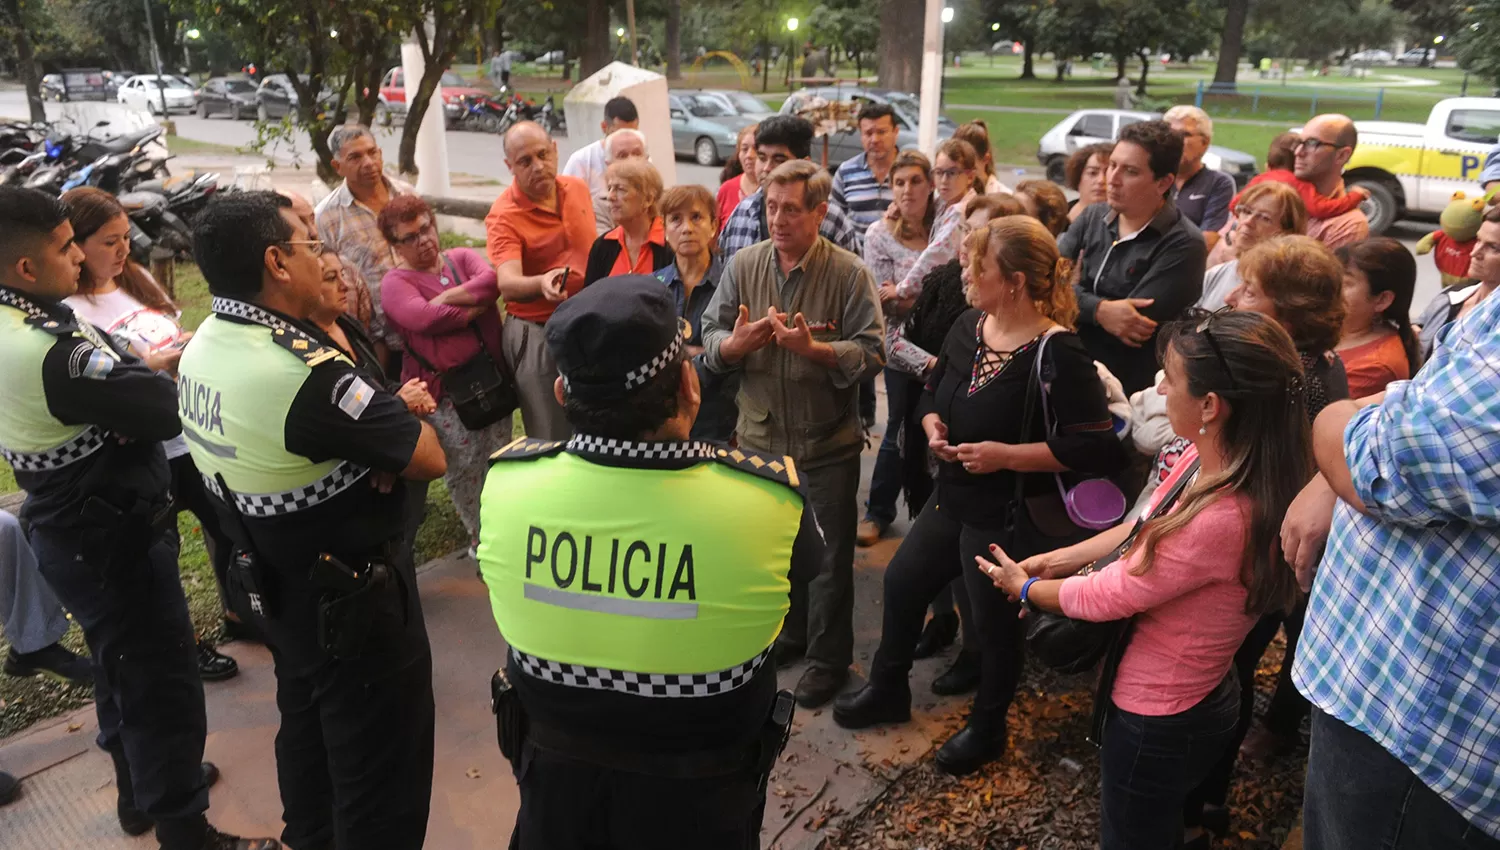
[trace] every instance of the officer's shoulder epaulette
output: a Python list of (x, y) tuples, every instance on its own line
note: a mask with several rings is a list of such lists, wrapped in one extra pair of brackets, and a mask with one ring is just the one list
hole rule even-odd
[(800, 492), (802, 484), (798, 471), (792, 458), (788, 456), (777, 456), (740, 448), (732, 448), (724, 446), (715, 446), (714, 457), (720, 463), (750, 474), (788, 486)]
[(304, 361), (307, 366), (313, 367), (330, 360), (338, 358), (340, 354), (337, 349), (322, 345), (298, 333), (288, 333), (284, 328), (273, 328), (271, 337), (276, 343)]
[(52, 335), (61, 337), (69, 335), (80, 330), (80, 326), (77, 322), (60, 320), (43, 313), (28, 315), (24, 322), (27, 325)]
[(490, 463), (499, 461), (528, 459), (546, 456), (558, 453), (566, 447), (566, 441), (549, 441), (524, 437), (520, 437), (498, 450), (490, 456)]

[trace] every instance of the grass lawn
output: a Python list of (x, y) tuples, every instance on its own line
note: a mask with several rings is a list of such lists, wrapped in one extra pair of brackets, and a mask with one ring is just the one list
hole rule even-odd
[[(68, 711), (92, 701), (92, 687), (66, 685), (48, 678), (18, 679), (0, 675), (0, 739), (39, 721)], [(179, 563), (185, 593), (196, 632), (216, 639), (222, 618), (217, 586), (196, 518), (190, 513), (182, 513), (177, 520), (181, 544)], [(451, 503), (442, 480), (432, 482), (428, 491), (425, 519), (417, 534), (414, 559), (420, 564), (468, 546), (467, 535)], [(182, 311), (183, 326), (196, 328), (208, 314), (210, 298), (205, 280), (193, 264), (178, 265), (175, 278), (176, 299)], [(0, 461), (0, 494), (15, 492), (18, 488), (10, 467)], [(75, 625), (63, 640), (65, 645), (81, 653), (84, 649), (81, 631)], [(463, 244), (460, 237), (444, 234), (444, 244)], [(9, 644), (0, 634), (0, 656), (9, 651)], [(518, 435), (522, 432), (518, 413), (515, 428)]]
[(173, 135), (165, 139), (169, 150), (174, 155), (243, 155), (248, 152), (234, 146), (202, 141), (177, 135)]

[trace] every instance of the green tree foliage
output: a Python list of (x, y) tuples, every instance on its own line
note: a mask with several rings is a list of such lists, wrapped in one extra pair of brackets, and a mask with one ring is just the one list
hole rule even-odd
[[(428, 24), (413, 26), (415, 39), (424, 60), (425, 72), (414, 95), (408, 99), (407, 110), (399, 151), (399, 168), (404, 174), (416, 174), (415, 153), (417, 133), (434, 95), (438, 90), (441, 76), (452, 64), (460, 47), (481, 22), (489, 20), (493, 14), (495, 0), (417, 0), (417, 20)], [(439, 98), (438, 109), (443, 108)]]
[(870, 0), (827, 0), (814, 8), (808, 16), (808, 27), (815, 43), (833, 48), (832, 57), (835, 62), (846, 56), (855, 63), (857, 75), (862, 76), (867, 55), (875, 50), (879, 41), (878, 6)]
[(1383, 46), (1390, 43), (1407, 25), (1408, 17), (1385, 0), (1256, 0), (1251, 9), (1252, 38), (1258, 51), (1265, 55), (1292, 57), (1317, 62), (1369, 46)]
[(1454, 45), (1460, 66), (1466, 70), (1490, 82), (1492, 86), (1500, 87), (1500, 0), (1472, 0), (1472, 5), (1467, 7), (1454, 32)]

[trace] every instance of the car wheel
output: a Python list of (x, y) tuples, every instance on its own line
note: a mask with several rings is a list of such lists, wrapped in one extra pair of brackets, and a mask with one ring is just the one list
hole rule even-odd
[(694, 158), (696, 163), (703, 166), (712, 166), (719, 165), (721, 161), (715, 143), (707, 137), (701, 137), (694, 144)]
[(261, 122), (266, 122), (270, 120), (270, 115), (264, 103), (257, 104), (257, 120)]
[(1378, 236), (1390, 228), (1400, 215), (1400, 206), (1395, 194), (1385, 182), (1372, 179), (1361, 179), (1354, 182), (1352, 186), (1363, 187), (1369, 194), (1369, 198), (1360, 207), (1368, 219), (1370, 236)]
[(1047, 179), (1060, 185), (1064, 184), (1066, 179), (1066, 158), (1062, 156), (1054, 156), (1048, 159), (1046, 166), (1046, 175)]
[(209, 110), (206, 103), (201, 102), (197, 104), (196, 109), (197, 117), (201, 119), (207, 119), (209, 116)]
[(384, 127), (388, 127), (392, 126), (392, 119), (390, 111), (383, 103), (377, 102), (374, 112), (374, 124)]

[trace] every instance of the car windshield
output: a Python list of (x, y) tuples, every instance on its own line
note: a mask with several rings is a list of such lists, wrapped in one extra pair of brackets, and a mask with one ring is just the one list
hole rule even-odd
[(891, 105), (900, 111), (909, 115), (918, 115), (920, 112), (920, 106), (918, 100), (913, 96), (902, 93), (893, 92), (887, 94), (887, 99)]
[(747, 92), (739, 91), (730, 91), (723, 93), (741, 114), (760, 113), (767, 113), (772, 112), (768, 105)]
[(713, 117), (732, 116), (736, 114), (717, 98), (709, 97), (699, 97), (689, 99), (689, 111), (694, 115), (700, 117)]
[(224, 85), (227, 91), (233, 93), (243, 93), (255, 91), (255, 86), (247, 80), (227, 80)]

